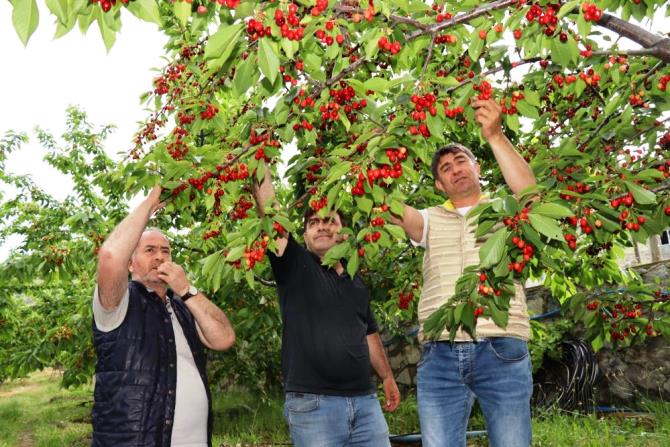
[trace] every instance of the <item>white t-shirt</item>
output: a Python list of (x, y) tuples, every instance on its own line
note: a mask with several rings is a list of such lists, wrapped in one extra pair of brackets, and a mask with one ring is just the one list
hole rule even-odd
[[(415, 246), (421, 247), (425, 249), (427, 241), (428, 227), (429, 220), (428, 209), (420, 209), (419, 212), (423, 219), (423, 228), (422, 237), (420, 241), (415, 241), (410, 238), (410, 242)], [(456, 208), (456, 211), (460, 214), (464, 216), (473, 206), (465, 206), (467, 207)]]
[[(177, 356), (177, 377), (175, 410), (171, 441), (171, 445), (175, 447), (207, 447), (207, 439), (208, 404), (206, 391), (182, 328), (174, 314), (169, 298), (167, 298), (166, 306), (171, 317), (175, 340)], [(108, 332), (119, 327), (123, 321), (127, 313), (129, 298), (129, 291), (126, 292), (117, 308), (110, 310), (105, 310), (100, 303), (97, 286), (93, 296), (93, 312), (96, 325), (98, 329), (104, 332)]]

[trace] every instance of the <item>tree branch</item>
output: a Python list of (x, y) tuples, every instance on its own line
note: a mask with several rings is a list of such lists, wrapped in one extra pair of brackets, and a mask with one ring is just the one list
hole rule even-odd
[(611, 15), (604, 13), (597, 24), (610, 30), (639, 44), (645, 48), (651, 50), (651, 54), (667, 63), (670, 63), (670, 38), (662, 37), (650, 32), (639, 26), (635, 25)]
[(407, 35), (406, 41), (408, 42), (427, 34), (435, 34), (443, 30), (454, 26), (458, 24), (464, 23), (480, 16), (485, 15), (492, 11), (505, 8), (518, 2), (516, 0), (498, 0), (459, 15), (447, 21), (443, 22), (417, 30)]
[[(426, 29), (427, 25), (409, 17), (392, 14), (388, 16), (388, 20), (393, 22), (398, 23), (408, 24), (420, 29)], [(338, 5), (333, 8), (336, 12), (347, 13), (354, 13), (363, 14), (365, 11), (362, 9), (357, 7), (342, 5)]]

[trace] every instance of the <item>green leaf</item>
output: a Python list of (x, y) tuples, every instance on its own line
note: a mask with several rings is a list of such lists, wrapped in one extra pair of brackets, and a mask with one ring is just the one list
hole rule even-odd
[(351, 278), (353, 278), (358, 270), (359, 264), (360, 264), (360, 260), (359, 255), (357, 250), (353, 250), (353, 255), (349, 259), (346, 265), (347, 269), (347, 272)]
[(162, 21), (159, 9), (156, 0), (135, 0), (127, 3), (127, 9), (138, 18), (145, 21), (154, 23), (160, 26), (162, 25)]
[(182, 28), (185, 28), (191, 15), (191, 4), (184, 1), (178, 1), (173, 4), (173, 11), (175, 16), (178, 20)]
[(365, 197), (357, 197), (356, 200), (357, 207), (362, 211), (367, 214), (371, 212), (373, 205), (373, 201)]
[(543, 247), (544, 245), (536, 231), (529, 225), (525, 224), (521, 224), (521, 228), (524, 235), (527, 240), (532, 243), (535, 247), (539, 249)]
[(497, 222), (494, 220), (485, 220), (487, 221), (480, 222), (477, 227), (475, 234), (475, 238), (480, 238), (484, 235), (488, 233), (491, 229)]
[(513, 115), (506, 114), (505, 117), (505, 121), (510, 130), (517, 134), (520, 128), (520, 124), (519, 119), (517, 114), (513, 114)]
[(426, 123), (431, 134), (431, 136), (436, 138), (441, 141), (444, 141), (443, 129), (444, 130), (442, 118), (428, 114), (426, 118)]
[(106, 18), (103, 14), (107, 14), (101, 10), (97, 13), (100, 14), (97, 19), (99, 29), (104, 43), (108, 52), (112, 48), (115, 42), (116, 38), (116, 32), (108, 24)]
[(265, 76), (273, 85), (279, 73), (279, 63), (276, 44), (272, 43), (269, 39), (260, 39), (258, 54), (259, 67), (264, 76)]
[(562, 205), (554, 203), (541, 203), (541, 204), (533, 206), (529, 214), (533, 214), (540, 215), (552, 218), (560, 218), (573, 216), (574, 212), (567, 208)]
[(217, 62), (221, 65), (223, 65), (232, 52), (237, 42), (237, 40), (244, 26), (243, 24), (236, 24), (232, 25), (221, 25), (217, 32), (209, 38), (205, 48), (205, 59), (218, 59)]
[(200, 261), (203, 264), (202, 269), (202, 275), (208, 276), (210, 273), (221, 260), (222, 251), (218, 251), (210, 255)]
[[(560, 20), (561, 19), (566, 15), (572, 12), (580, 5), (581, 1), (582, 0), (572, 0), (572, 1), (565, 3), (560, 9), (556, 17)], [(577, 13), (579, 13), (578, 11), (577, 9)]]
[(313, 53), (307, 53), (304, 58), (304, 68), (306, 73), (315, 78), (324, 78), (318, 80), (325, 80), (325, 74), (321, 71), (322, 63), (322, 59), (317, 55)]
[(38, 26), (39, 16), (37, 5), (35, 0), (14, 0), (13, 2), (12, 21), (15, 29), (24, 46), (26, 46), (30, 37)]
[(533, 119), (539, 119), (539, 114), (536, 108), (524, 100), (519, 100), (516, 105), (519, 113), (526, 117)]
[(656, 204), (656, 196), (653, 192), (646, 190), (640, 186), (634, 183), (627, 181), (625, 181), (627, 188), (632, 194), (635, 201), (639, 204), (643, 205), (652, 204)]
[(392, 224), (386, 224), (384, 227), (385, 230), (395, 238), (400, 240), (404, 240), (406, 236), (404, 230), (400, 226)]
[(405, 207), (404, 203), (396, 199), (392, 199), (390, 203), (390, 209), (391, 213), (397, 216), (403, 216), (405, 208)]
[(484, 48), (485, 40), (479, 37), (479, 31), (484, 29), (482, 28), (475, 28), (472, 33), (470, 37), (470, 44), (468, 48), (468, 53), (471, 59), (474, 61), (478, 60), (483, 48)]
[(492, 301), (488, 303), (488, 308), (491, 315), (491, 319), (493, 320), (496, 325), (504, 329), (507, 325), (509, 316), (508, 313), (502, 310)]
[(350, 247), (349, 242), (342, 242), (335, 245), (328, 250), (324, 256), (323, 260), (323, 264), (331, 266), (343, 258), (344, 258)]
[[(259, 78), (259, 73), (257, 69), (257, 65), (253, 62), (252, 58), (248, 58), (237, 66), (233, 82), (233, 87), (237, 95), (241, 96), (245, 94), (249, 88), (257, 82)], [(281, 101), (277, 104), (283, 104)]]
[(538, 92), (537, 92), (533, 90), (525, 90), (524, 93), (524, 98), (527, 103), (536, 107), (540, 107), (541, 105), (539, 96)]
[(565, 67), (569, 66), (572, 59), (569, 44), (560, 42), (560, 39), (551, 39), (551, 48), (550, 55), (553, 62), (562, 66)]
[(292, 41), (287, 40), (289, 39), (282, 39), (281, 42), (281, 46), (284, 52), (289, 59), (293, 59), (294, 54), (298, 50), (299, 46), (298, 42)]
[(615, 94), (615, 95), (609, 98), (606, 104), (604, 111), (607, 116), (609, 116), (617, 109), (620, 104), (622, 99), (622, 95)]
[(533, 214), (528, 214), (529, 220), (533, 228), (540, 233), (552, 239), (559, 240), (559, 241), (563, 240), (563, 234), (561, 228), (557, 225), (555, 220), (541, 215)]
[(343, 161), (330, 168), (328, 178), (328, 183), (329, 183), (335, 180), (338, 180), (348, 172), (349, 172), (351, 168), (352, 162), (348, 161), (345, 162)]
[(581, 36), (583, 39), (587, 38), (591, 31), (591, 25), (592, 25), (590, 21), (586, 21), (583, 14), (579, 14), (578, 18), (577, 19), (577, 25), (578, 31)]
[(233, 262), (240, 259), (242, 256), (245, 250), (245, 246), (238, 246), (231, 249), (226, 257), (226, 262)]
[(59, 24), (66, 26), (72, 22), (72, 14), (68, 14), (68, 4), (67, 0), (46, 0), (46, 4), (50, 11), (57, 17)]
[(365, 47), (365, 54), (368, 59), (372, 59), (377, 53), (379, 49), (378, 43), (379, 39), (383, 34), (383, 32), (377, 28), (369, 29), (369, 32), (366, 33), (366, 37), (360, 41), (366, 42)]
[(79, 28), (82, 34), (85, 34), (95, 18), (96, 9), (90, 7), (86, 13), (81, 13), (78, 17)]
[(379, 77), (373, 77), (364, 82), (364, 86), (366, 90), (371, 90), (385, 93), (388, 89), (389, 83), (386, 79)]
[(506, 228), (501, 228), (492, 235), (481, 247), (479, 253), (481, 268), (486, 269), (492, 267), (498, 263), (505, 253), (505, 244), (508, 232)]

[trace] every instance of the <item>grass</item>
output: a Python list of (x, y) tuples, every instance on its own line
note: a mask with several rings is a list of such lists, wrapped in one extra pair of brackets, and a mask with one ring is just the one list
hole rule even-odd
[[(89, 386), (67, 391), (59, 387), (60, 377), (56, 372), (44, 371), (23, 379), (0, 385), (0, 447), (61, 447), (81, 447), (90, 445), (90, 415), (92, 391)], [(640, 415), (594, 415), (586, 416), (556, 411), (535, 414), (533, 421), (533, 446), (570, 447), (660, 447), (670, 445), (670, 402), (651, 402), (645, 404)], [(291, 445), (282, 413), (283, 396), (278, 394), (262, 400), (243, 390), (231, 390), (224, 392), (214, 392), (214, 445), (224, 447), (243, 445), (248, 446)], [(386, 416), (392, 434), (419, 433), (416, 403), (414, 397), (407, 397), (397, 411)], [(482, 430), (485, 424), (480, 413), (475, 411), (470, 421), (469, 430)], [(487, 446), (486, 437), (471, 439), (468, 446)]]
[(66, 390), (60, 387), (60, 375), (49, 371), (45, 371), (33, 375), (26, 379), (17, 380), (0, 386), (0, 447), (30, 446), (45, 447), (77, 447), (90, 445), (90, 414), (92, 394), (90, 387), (82, 387), (75, 390)]

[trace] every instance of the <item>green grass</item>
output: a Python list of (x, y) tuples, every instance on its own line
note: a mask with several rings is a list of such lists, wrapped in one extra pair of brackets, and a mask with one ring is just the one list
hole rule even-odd
[[(41, 372), (24, 379), (0, 385), (0, 447), (30, 447), (34, 446), (53, 447), (81, 447), (90, 445), (90, 416), (92, 391), (89, 386), (67, 391), (59, 387), (60, 376), (52, 372)], [(533, 421), (533, 445), (557, 447), (664, 447), (670, 445), (670, 402), (651, 402), (644, 405), (639, 415), (596, 415), (586, 416), (556, 411), (535, 414)], [(247, 446), (288, 445), (290, 441), (282, 413), (283, 397), (280, 393), (263, 400), (243, 390), (213, 392), (215, 417), (214, 446)], [(396, 412), (386, 415), (391, 434), (419, 433), (416, 403), (414, 397), (407, 397)], [(485, 424), (479, 411), (475, 410), (469, 425), (469, 430), (482, 430)], [(487, 446), (486, 437), (469, 440), (468, 446)]]
[(55, 373), (45, 371), (33, 375), (27, 379), (18, 380), (0, 386), (0, 447), (29, 446), (50, 447), (90, 446), (90, 414), (92, 393), (90, 387), (83, 387), (73, 390), (66, 390), (60, 387), (60, 376)]
[(282, 414), (283, 402), (283, 396), (278, 394), (263, 401), (243, 390), (232, 390), (221, 392), (213, 392), (213, 409), (215, 416), (213, 442), (214, 446), (243, 443), (258, 444), (271, 442), (278, 443), (286, 443), (290, 441), (287, 428)]

